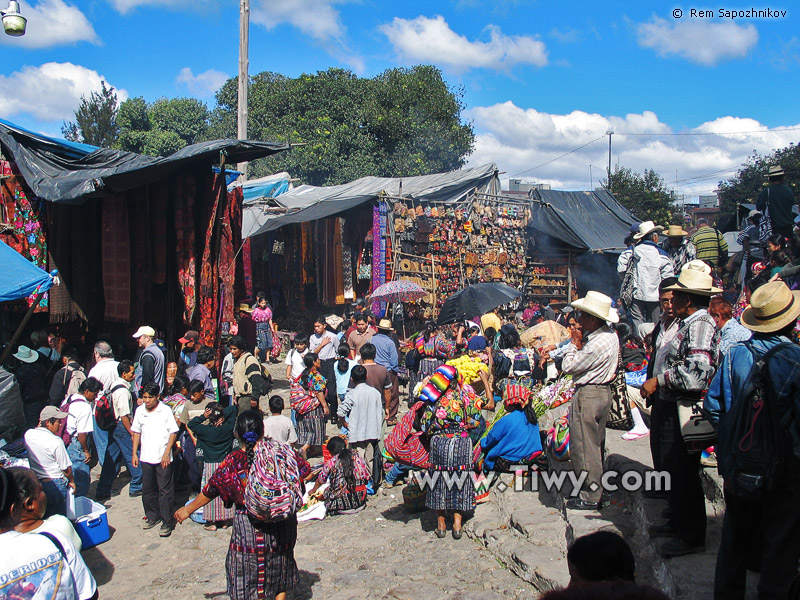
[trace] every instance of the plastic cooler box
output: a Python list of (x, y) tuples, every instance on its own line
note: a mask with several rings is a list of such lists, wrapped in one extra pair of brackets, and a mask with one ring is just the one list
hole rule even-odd
[(107, 516), (107, 509), (102, 505), (86, 497), (75, 497), (75, 513), (74, 526), (82, 542), (83, 550), (96, 546), (110, 539), (110, 531)]

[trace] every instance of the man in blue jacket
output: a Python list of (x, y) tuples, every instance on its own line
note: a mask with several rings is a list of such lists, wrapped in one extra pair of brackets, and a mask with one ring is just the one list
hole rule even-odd
[(716, 567), (714, 593), (714, 599), (745, 598), (747, 568), (759, 571), (758, 598), (785, 598), (795, 576), (800, 555), (800, 419), (800, 347), (790, 341), (800, 310), (800, 292), (790, 290), (781, 280), (765, 284), (753, 293), (750, 305), (741, 316), (742, 324), (754, 332), (752, 340), (734, 345), (724, 359), (709, 389), (704, 405), (711, 421), (719, 431), (721, 442), (725, 435), (726, 415), (736, 403), (749, 400), (746, 386), (754, 361), (754, 355), (746, 344), (750, 343), (760, 356), (779, 344), (788, 344), (783, 348), (778, 349), (765, 366), (769, 382), (766, 399), (776, 411), (780, 422), (786, 426), (791, 447), (786, 449), (785, 468), (775, 493), (760, 501), (746, 501), (731, 493), (728, 466), (732, 458), (718, 443), (717, 451), (721, 477), (726, 480), (725, 491), (726, 509)]

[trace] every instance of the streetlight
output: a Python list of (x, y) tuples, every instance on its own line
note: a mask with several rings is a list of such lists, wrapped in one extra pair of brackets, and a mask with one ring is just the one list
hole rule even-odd
[(9, 0), (8, 8), (4, 11), (0, 10), (2, 17), (3, 26), (5, 33), (11, 36), (20, 36), (25, 35), (27, 19), (20, 14), (20, 8), (17, 0)]

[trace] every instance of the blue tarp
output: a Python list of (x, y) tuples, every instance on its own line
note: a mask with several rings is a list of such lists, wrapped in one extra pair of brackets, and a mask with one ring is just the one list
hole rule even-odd
[(37, 267), (5, 243), (0, 240), (0, 302), (16, 300), (26, 298), (38, 290), (45, 291), (50, 289), (53, 283), (53, 277), (47, 272)]

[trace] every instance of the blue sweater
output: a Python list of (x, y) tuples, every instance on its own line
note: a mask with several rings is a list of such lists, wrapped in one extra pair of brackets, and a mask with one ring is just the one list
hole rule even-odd
[(524, 411), (516, 410), (500, 418), (485, 437), (481, 441), (481, 445), (486, 454), (484, 461), (485, 468), (490, 470), (494, 468), (495, 460), (501, 457), (513, 462), (527, 459), (535, 452), (542, 450), (540, 435), (538, 425), (529, 423)]

